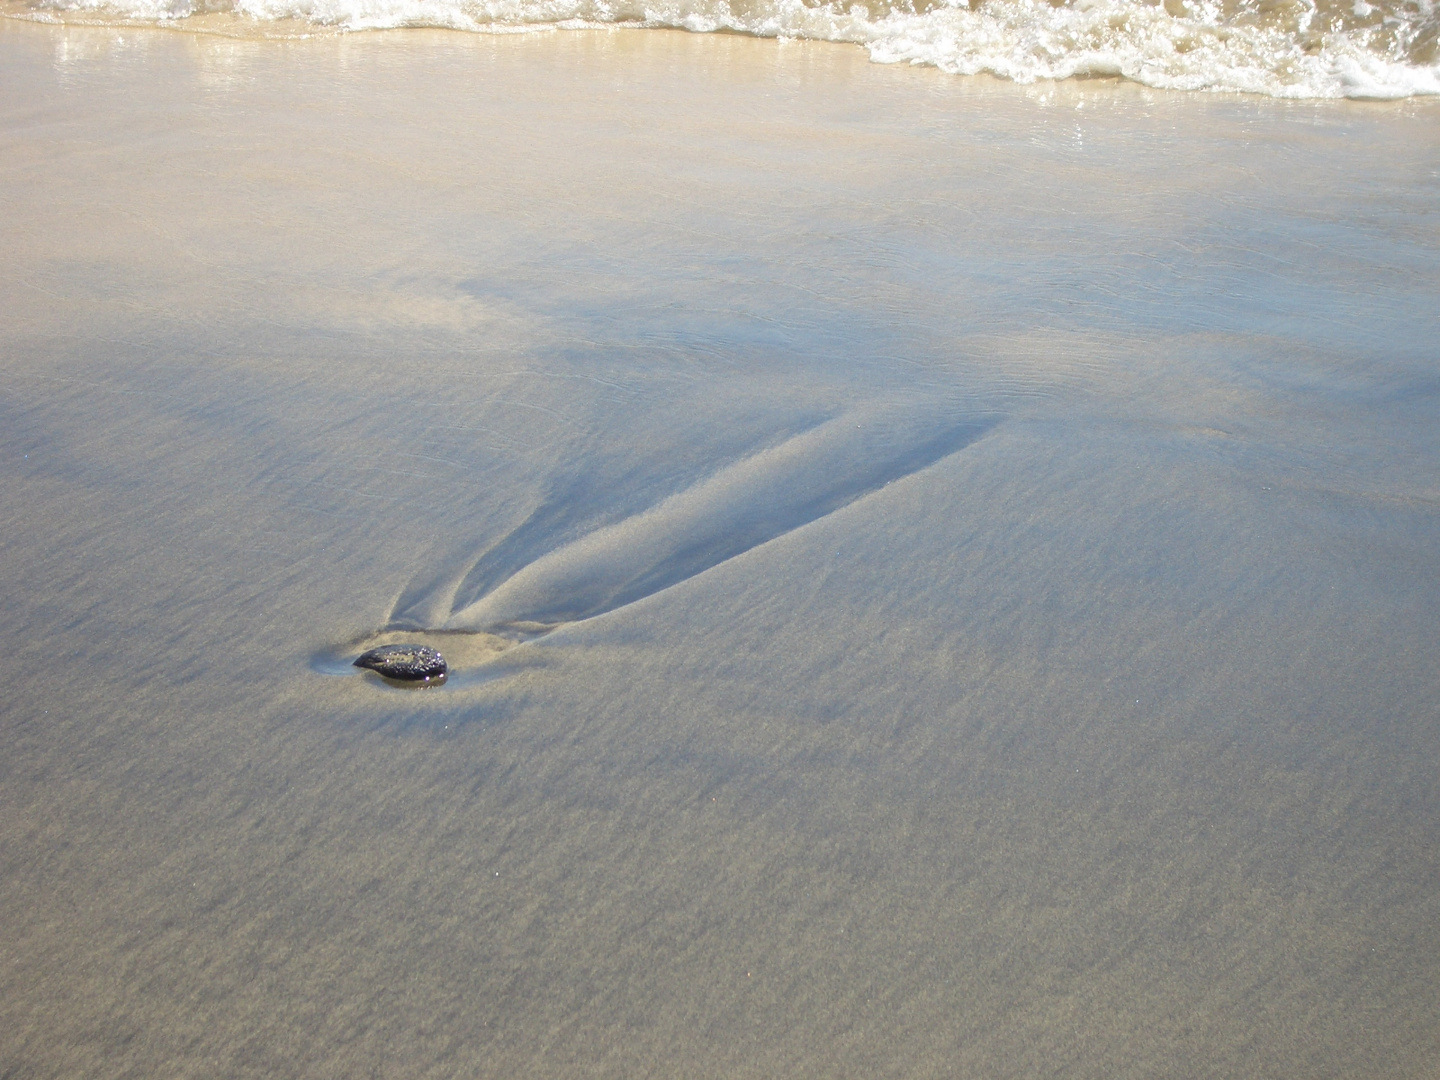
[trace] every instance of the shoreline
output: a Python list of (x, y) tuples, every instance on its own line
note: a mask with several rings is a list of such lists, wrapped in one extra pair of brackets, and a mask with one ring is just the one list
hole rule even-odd
[[(1212, 83), (1188, 77), (1161, 81), (1130, 61), (1096, 59), (1094, 71), (1082, 64), (1073, 70), (1032, 72), (1019, 58), (959, 61), (928, 55), (920, 43), (885, 44), (850, 31), (837, 35), (804, 28), (782, 29), (774, 25), (740, 26), (697, 24), (642, 18), (599, 21), (582, 17), (511, 22), (479, 22), (467, 15), (452, 13), (451, 24), (411, 25), (403, 18), (393, 23), (316, 22), (299, 17), (261, 18), (217, 11), (162, 18), (96, 11), (58, 14), (29, 7), (23, 0), (3, 0), (0, 19), (56, 26), (167, 30), (241, 40), (295, 41), (357, 34), (417, 31), (502, 36), (584, 31), (612, 32), (618, 30), (667, 31), (705, 36), (732, 35), (779, 43), (810, 42), (866, 48), (871, 62), (935, 68), (957, 78), (989, 77), (1023, 86), (1074, 81), (1115, 81), (1182, 93), (1216, 94), (1303, 101), (1346, 100), (1377, 102), (1440, 100), (1440, 65), (1399, 65), (1391, 74), (1409, 86), (1408, 90), (1385, 84), (1379, 70), (1398, 62), (1379, 55), (1338, 55), (1332, 58), (1330, 76), (1344, 67), (1349, 73), (1329, 90), (1308, 92), (1286, 84), (1248, 85)], [(1310, 46), (1288, 60), (1289, 66), (1309, 61)], [(1176, 48), (1183, 53), (1195, 45), (1187, 40), (1177, 40)], [(1242, 82), (1253, 81), (1254, 75), (1235, 74)], [(1368, 88), (1360, 83), (1377, 78), (1382, 81)], [(1242, 33), (1248, 29), (1241, 24), (1229, 32)]]

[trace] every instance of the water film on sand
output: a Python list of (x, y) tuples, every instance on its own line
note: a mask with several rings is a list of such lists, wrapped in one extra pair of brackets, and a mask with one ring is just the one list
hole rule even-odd
[[(0, 731), (0, 1076), (568, 1076), (1417, 1077), (1440, 1059), (1440, 684), (1440, 385), (1435, 358), (1440, 112), (1427, 101), (1362, 105), (1170, 94), (1104, 80), (1019, 86), (894, 65), (826, 45), (651, 32), (489, 36), (410, 32), (269, 41), (0, 21), (0, 590), (9, 632)], [(453, 665), (444, 686), (409, 692), (349, 665), (366, 648), (409, 641), (439, 649)]]

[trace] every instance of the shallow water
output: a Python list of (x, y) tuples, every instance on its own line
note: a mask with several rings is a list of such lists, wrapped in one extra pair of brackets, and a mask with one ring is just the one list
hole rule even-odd
[[(0, 1073), (9, 1076), (1425, 1076), (1440, 1056), (1439, 378), (1434, 284), (1440, 246), (1440, 111), (1425, 101), (1378, 106), (1187, 96), (1098, 81), (1029, 87), (876, 64), (840, 47), (633, 31), (501, 38), (417, 32), (280, 42), (0, 22), (0, 510), (9, 689), (0, 711)], [(403, 624), (450, 654), (455, 677), (423, 691), (389, 687), (345, 661)]]
[(1120, 77), (1157, 88), (1252, 93), (1282, 98), (1392, 99), (1440, 94), (1440, 57), (1436, 50), (1440, 12), (1429, 0), (1167, 0), (819, 0), (434, 0), (0, 0), (0, 14), (46, 22), (171, 26), (241, 38), (298, 36), (406, 27), (506, 34), (618, 26), (862, 44), (876, 62), (929, 65), (954, 74), (988, 73), (1021, 83), (1078, 77)]

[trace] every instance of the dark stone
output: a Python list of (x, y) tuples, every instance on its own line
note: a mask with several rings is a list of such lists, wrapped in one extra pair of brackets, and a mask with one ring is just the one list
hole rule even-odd
[(439, 652), (427, 646), (407, 643), (382, 646), (365, 652), (354, 661), (354, 666), (370, 669), (388, 678), (408, 682), (427, 682), (443, 678), (447, 671), (447, 665)]

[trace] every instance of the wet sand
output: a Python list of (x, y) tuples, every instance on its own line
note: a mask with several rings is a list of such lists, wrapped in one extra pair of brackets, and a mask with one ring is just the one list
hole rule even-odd
[[(283, 42), (0, 21), (0, 594), (9, 625), (0, 727), (0, 1076), (1426, 1077), (1440, 1060), (1440, 383), (1434, 284), (1440, 263), (1440, 107), (1185, 96), (1100, 81), (1026, 87), (868, 63), (857, 49), (646, 31), (486, 37), (419, 31)], [(401, 690), (343, 663), (399, 626), (450, 637), (475, 620), (443, 688)], [(603, 589), (567, 614), (565, 589)]]

